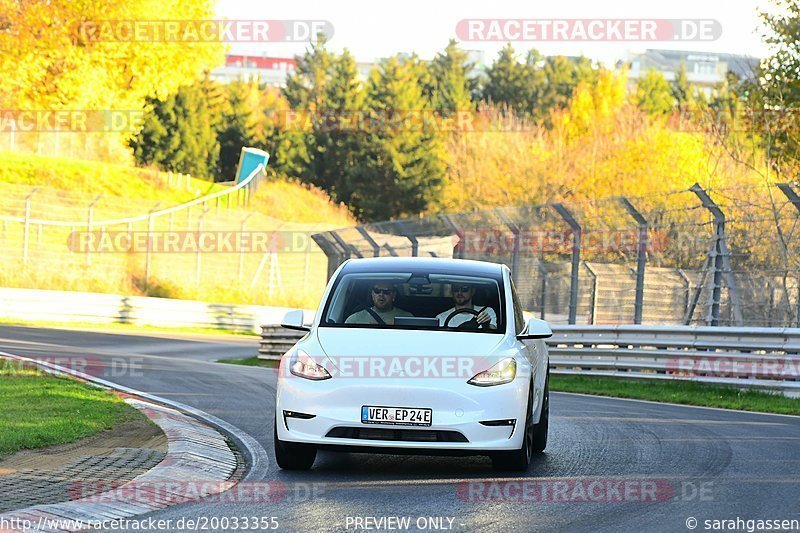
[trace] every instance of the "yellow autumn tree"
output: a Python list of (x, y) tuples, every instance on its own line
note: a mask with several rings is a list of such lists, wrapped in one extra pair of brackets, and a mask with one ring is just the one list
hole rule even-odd
[[(443, 211), (456, 211), (561, 201), (588, 205), (595, 200), (622, 195), (641, 198), (642, 209), (679, 208), (684, 201), (696, 207), (696, 200), (690, 195), (667, 195), (697, 183), (707, 187), (752, 187), (763, 183), (757, 172), (733, 159), (713, 135), (703, 131), (684, 131), (638, 108), (633, 98), (627, 91), (627, 72), (600, 70), (595, 84), (583, 83), (576, 88), (566, 108), (552, 110), (550, 117), (551, 128), (523, 123), (523, 127), (496, 127), (477, 132), (454, 132), (448, 141), (448, 170)], [(489, 123), (495, 126), (510, 121), (508, 112), (500, 114), (495, 111)]]
[(141, 109), (145, 96), (154, 95), (162, 97), (179, 86), (193, 80), (202, 70), (217, 67), (223, 61), (223, 44), (219, 42), (169, 42), (152, 39), (138, 42), (124, 41), (100, 41), (92, 36), (93, 24), (106, 21), (196, 21), (213, 19), (213, 1), (203, 0), (0, 0), (0, 96), (3, 109), (31, 109), (54, 110), (63, 109), (134, 110)]

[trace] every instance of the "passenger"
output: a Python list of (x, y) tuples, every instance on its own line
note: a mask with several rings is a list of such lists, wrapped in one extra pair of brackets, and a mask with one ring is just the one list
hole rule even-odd
[(385, 282), (376, 282), (371, 288), (371, 298), (373, 303), (372, 307), (361, 310), (349, 316), (345, 321), (346, 324), (381, 324), (394, 325), (394, 321), (395, 317), (412, 317), (412, 314), (404, 310), (394, 307), (397, 292), (395, 287), (391, 283)]

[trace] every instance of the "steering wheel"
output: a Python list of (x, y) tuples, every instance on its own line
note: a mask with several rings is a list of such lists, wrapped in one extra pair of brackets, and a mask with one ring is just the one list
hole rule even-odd
[(457, 329), (476, 329), (488, 326), (489, 322), (479, 324), (475, 318), (481, 313), (469, 308), (464, 308), (462, 309), (457, 309), (450, 313), (446, 319), (445, 319), (443, 327), (447, 328), (452, 318), (461, 313), (465, 313), (473, 315), (473, 318), (457, 326)]

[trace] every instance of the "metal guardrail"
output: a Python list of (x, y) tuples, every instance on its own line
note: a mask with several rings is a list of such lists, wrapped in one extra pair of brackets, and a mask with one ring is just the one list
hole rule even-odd
[[(656, 380), (683, 380), (750, 388), (771, 389), (787, 392), (800, 392), (800, 328), (746, 328), (611, 325), (613, 326), (553, 326), (554, 336), (548, 340), (551, 371), (556, 374), (623, 377)], [(304, 334), (274, 325), (264, 325), (258, 356), (264, 359), (278, 359)]]

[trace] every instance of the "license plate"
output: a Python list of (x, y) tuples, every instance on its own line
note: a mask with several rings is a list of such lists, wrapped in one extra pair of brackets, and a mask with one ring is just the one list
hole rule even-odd
[(390, 407), (378, 406), (363, 406), (361, 412), (361, 422), (367, 424), (382, 424), (395, 425), (418, 426), (430, 426), (432, 422), (432, 409), (422, 408)]

